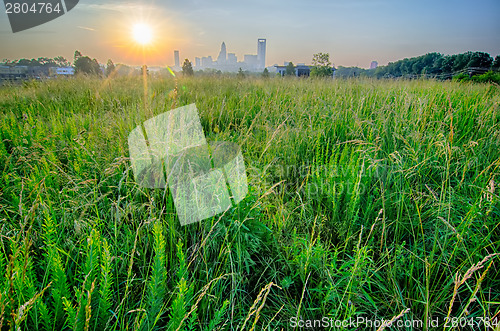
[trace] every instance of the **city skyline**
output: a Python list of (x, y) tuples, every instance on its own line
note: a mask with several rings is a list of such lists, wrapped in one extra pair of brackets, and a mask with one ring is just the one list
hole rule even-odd
[[(14, 34), (10, 28), (5, 10), (0, 15), (0, 31), (2, 45), (0, 59), (30, 58), (63, 56), (71, 60), (76, 49), (104, 64), (109, 57), (116, 63), (135, 65), (165, 66), (174, 64), (173, 50), (181, 50), (181, 63), (186, 57), (194, 64), (197, 57), (210, 55), (213, 59), (217, 59), (217, 46), (223, 41), (229, 46), (226, 60), (237, 58), (242, 59), (247, 54), (256, 54), (254, 40), (261, 37), (268, 40), (265, 65), (282, 64), (285, 60), (297, 63), (311, 63), (313, 53), (327, 52), (335, 66), (356, 66), (368, 68), (373, 60), (382, 65), (407, 57), (419, 56), (429, 52), (453, 54), (469, 51), (484, 51), (494, 56), (500, 54), (500, 22), (497, 18), (500, 13), (500, 2), (493, 0), (482, 0), (472, 3), (462, 0), (451, 3), (445, 0), (410, 2), (402, 3), (394, 0), (312, 1), (306, 4), (294, 0), (286, 2), (281, 0), (271, 3), (260, 1), (235, 3), (223, 0), (216, 0), (209, 4), (195, 0), (188, 0), (183, 2), (167, 1), (160, 3), (144, 1), (89, 0), (84, 3), (79, 3), (71, 12), (41, 26)], [(154, 44), (140, 49), (131, 38), (130, 28), (134, 22), (146, 22), (152, 26)]]
[[(200, 56), (195, 56), (194, 61), (187, 59), (194, 65), (194, 69), (200, 70), (207, 69), (214, 69), (229, 72), (237, 72), (239, 69), (251, 71), (262, 71), (266, 66), (265, 60), (266, 56), (266, 38), (257, 38), (257, 48), (256, 50), (257, 54), (243, 54), (243, 61), (238, 61), (238, 58), (235, 53), (231, 53), (227, 51), (226, 43), (223, 40), (218, 55), (214, 62), (212, 55)], [(176, 60), (173, 66), (173, 70), (180, 70), (181, 68)], [(179, 50), (174, 50), (174, 58), (179, 59)]]

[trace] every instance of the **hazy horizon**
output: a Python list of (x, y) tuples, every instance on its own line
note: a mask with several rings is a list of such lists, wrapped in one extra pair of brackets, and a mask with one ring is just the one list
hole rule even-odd
[[(314, 1), (307, 3), (280, 0), (271, 3), (260, 0), (251, 2), (214, 1), (209, 4), (196, 0), (190, 0), (182, 2), (166, 1), (162, 3), (151, 1), (124, 2), (112, 0), (103, 1), (89, 0), (78, 4), (74, 9), (63, 16), (35, 28), (13, 34), (4, 7), (0, 16), (0, 31), (2, 47), (0, 59), (13, 59), (63, 56), (72, 62), (75, 49), (105, 64), (109, 57), (116, 63), (135, 65), (163, 66), (174, 64), (173, 51), (179, 49), (181, 61), (187, 58), (194, 63), (195, 57), (211, 56), (216, 60), (222, 41), (226, 43), (228, 53), (235, 53), (241, 62), (244, 54), (257, 54), (257, 38), (267, 38), (266, 65), (281, 64), (286, 61), (297, 63), (311, 63), (313, 53), (327, 52), (335, 66), (356, 66), (367, 68), (372, 60), (382, 65), (408, 57), (413, 57), (432, 52), (454, 54), (469, 51), (482, 51), (494, 56), (500, 54), (500, 2), (493, 0), (482, 0), (472, 3), (465, 1), (422, 1), (411, 3), (402, 3), (394, 0)], [(150, 25), (153, 31), (153, 43), (144, 50), (132, 41), (130, 27), (137, 22), (144, 22)]]

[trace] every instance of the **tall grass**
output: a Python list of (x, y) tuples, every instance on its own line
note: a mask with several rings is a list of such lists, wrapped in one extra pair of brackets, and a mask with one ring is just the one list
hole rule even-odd
[[(480, 319), (489, 321), (500, 309), (499, 235), (500, 207), (500, 92), (497, 86), (421, 80), (409, 81), (209, 78), (152, 78), (149, 82), (149, 109), (144, 110), (142, 81), (138, 78), (118, 78), (105, 81), (82, 77), (73, 79), (31, 83), (0, 89), (0, 241), (0, 327), (51, 330), (152, 329), (193, 330), (290, 328), (292, 318), (298, 320), (366, 318), (374, 320), (423, 321), (423, 329), (439, 318), (439, 328), (445, 328), (444, 318), (475, 322), (464, 329), (485, 328)], [(135, 183), (128, 158), (127, 134), (148, 117), (195, 102), (208, 140), (232, 141), (242, 146), (251, 193), (235, 208), (199, 223), (180, 227), (168, 190), (142, 188)], [(447, 330), (459, 327), (450, 323)]]

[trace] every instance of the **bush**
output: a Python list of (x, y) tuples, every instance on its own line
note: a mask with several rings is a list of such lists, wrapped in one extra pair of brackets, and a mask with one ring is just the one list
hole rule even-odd
[(468, 74), (462, 73), (454, 76), (453, 76), (452, 80), (455, 81), (461, 82), (466, 81), (470, 81), (470, 78)]
[(500, 73), (498, 73), (491, 71), (489, 71), (484, 74), (471, 77), (467, 74), (463, 73), (457, 75), (453, 77), (453, 81), (463, 82), (467, 82), (471, 81), (479, 83), (492, 83), (499, 84), (500, 86)]
[(475, 82), (484, 83), (493, 83), (500, 84), (500, 73), (496, 73), (492, 71), (489, 71), (483, 75), (473, 76), (471, 80)]

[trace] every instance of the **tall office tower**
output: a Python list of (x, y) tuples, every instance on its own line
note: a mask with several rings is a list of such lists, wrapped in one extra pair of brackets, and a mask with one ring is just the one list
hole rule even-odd
[(207, 68), (209, 68), (213, 66), (213, 61), (211, 56), (206, 56), (208, 57), (202, 57), (201, 62), (202, 67)]
[(178, 67), (176, 68), (180, 67), (179, 51), (178, 50), (174, 50), (174, 57), (175, 63), (175, 67)]
[(195, 57), (195, 65), (196, 67), (200, 67), (201, 64), (200, 59), (199, 57)]
[(236, 64), (237, 62), (237, 58), (235, 54), (236, 53), (228, 53), (227, 56), (227, 60), (228, 64)]
[(257, 55), (249, 54), (245, 54), (244, 57), (244, 62), (249, 70), (253, 71), (261, 69), (259, 67), (258, 57)]
[(376, 69), (378, 65), (378, 62), (376, 61), (372, 61), (370, 65), (370, 69)]
[(221, 47), (221, 49), (217, 59), (217, 62), (220, 66), (220, 64), (225, 64), (227, 58), (226, 53), (226, 46), (224, 42), (222, 42)]
[(266, 39), (258, 39), (258, 43), (257, 58), (259, 69), (264, 69), (265, 67), (266, 47)]

